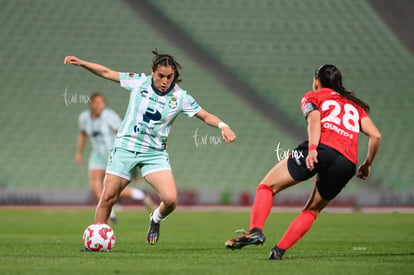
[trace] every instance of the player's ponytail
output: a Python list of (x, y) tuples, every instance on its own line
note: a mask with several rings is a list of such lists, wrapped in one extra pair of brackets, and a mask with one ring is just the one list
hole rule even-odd
[(335, 65), (326, 64), (321, 66), (316, 70), (314, 75), (315, 79), (319, 80), (322, 86), (326, 88), (330, 88), (334, 90), (344, 97), (354, 102), (361, 107), (367, 112), (369, 112), (370, 108), (368, 104), (356, 97), (354, 93), (344, 88), (342, 81), (342, 76), (340, 71)]
[(157, 68), (159, 66), (171, 66), (174, 70), (175, 71), (174, 78), (174, 82), (178, 83), (182, 80), (178, 78), (180, 75), (179, 70), (181, 70), (181, 65), (177, 62), (175, 60), (171, 55), (165, 54), (159, 54), (157, 50), (158, 49), (156, 49), (151, 52), (154, 54), (152, 66), (152, 71), (154, 72)]

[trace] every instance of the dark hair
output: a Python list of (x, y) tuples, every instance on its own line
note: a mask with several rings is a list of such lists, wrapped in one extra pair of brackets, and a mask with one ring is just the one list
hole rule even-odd
[(94, 92), (96, 93), (91, 94), (90, 99), (90, 103), (97, 97), (102, 97), (106, 103), (106, 99), (105, 97), (102, 93), (98, 92)]
[(328, 64), (324, 64), (316, 70), (314, 75), (315, 79), (319, 80), (322, 86), (326, 88), (330, 88), (334, 90), (342, 96), (352, 101), (361, 107), (367, 112), (369, 112), (370, 108), (368, 104), (361, 100), (362, 99), (357, 98), (354, 92), (350, 91), (343, 87), (342, 80), (342, 76), (340, 70), (336, 66)]
[(154, 72), (157, 68), (159, 66), (171, 66), (174, 70), (175, 71), (174, 78), (173, 82), (177, 83), (181, 81), (179, 78), (180, 75), (179, 70), (181, 70), (181, 65), (177, 62), (174, 59), (171, 55), (165, 54), (159, 54), (157, 50), (158, 49), (156, 49), (151, 52), (155, 55), (154, 56), (152, 66), (152, 71)]

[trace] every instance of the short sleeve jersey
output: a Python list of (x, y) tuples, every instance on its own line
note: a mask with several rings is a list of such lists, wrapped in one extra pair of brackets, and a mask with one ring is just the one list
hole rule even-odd
[(355, 164), (357, 164), (358, 158), (358, 135), (360, 131), (360, 123), (362, 118), (368, 116), (364, 109), (352, 101), (345, 98), (333, 90), (328, 88), (324, 88), (317, 91), (306, 93), (302, 99), (301, 104), (302, 111), (306, 118), (312, 110), (319, 110), (321, 115), (321, 134), (320, 143), (329, 146), (342, 154), (348, 159)]
[(97, 118), (93, 119), (91, 117), (91, 111), (87, 110), (83, 111), (79, 116), (79, 126), (80, 130), (85, 132), (91, 141), (92, 147), (97, 153), (103, 154), (108, 154), (110, 149), (113, 145), (115, 138), (116, 133), (120, 126), (121, 120), (117, 113), (111, 109), (105, 108), (102, 112)]
[(115, 146), (134, 152), (147, 152), (153, 150), (165, 150), (168, 136), (170, 132), (171, 126), (178, 114), (183, 113), (190, 118), (202, 110), (198, 103), (184, 90), (180, 88), (177, 84), (173, 84), (166, 92), (160, 93), (152, 84), (152, 76), (147, 76), (143, 73), (139, 74), (133, 73), (120, 73), (120, 86), (130, 91), (129, 104), (123, 121), (116, 137)]

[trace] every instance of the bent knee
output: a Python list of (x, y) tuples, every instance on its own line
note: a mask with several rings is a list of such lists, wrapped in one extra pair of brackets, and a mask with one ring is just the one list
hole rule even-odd
[(115, 204), (118, 199), (119, 196), (116, 194), (109, 193), (107, 192), (103, 192), (100, 199), (101, 203)]

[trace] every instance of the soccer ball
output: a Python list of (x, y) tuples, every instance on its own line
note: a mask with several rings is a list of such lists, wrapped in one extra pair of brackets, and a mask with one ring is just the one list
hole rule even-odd
[(83, 242), (86, 248), (91, 251), (108, 251), (112, 250), (115, 244), (115, 235), (113, 229), (109, 225), (102, 223), (95, 223), (88, 226), (84, 232), (83, 237)]

